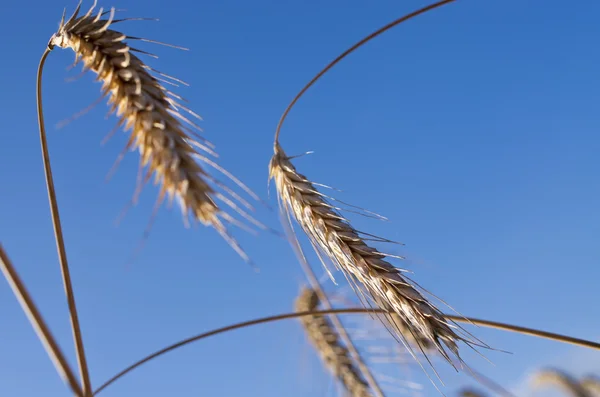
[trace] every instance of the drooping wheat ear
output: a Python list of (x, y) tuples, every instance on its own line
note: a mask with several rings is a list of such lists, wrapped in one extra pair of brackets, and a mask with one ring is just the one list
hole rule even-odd
[(592, 394), (580, 383), (566, 372), (556, 369), (548, 369), (540, 371), (533, 376), (532, 381), (534, 387), (540, 387), (548, 385), (552, 385), (557, 386), (564, 390), (565, 392), (574, 397), (592, 397)]
[[(361, 377), (360, 372), (355, 366), (347, 348), (340, 343), (340, 338), (334, 327), (326, 317), (321, 315), (314, 315), (301, 317), (300, 320), (310, 341), (318, 352), (328, 370), (338, 379), (347, 391), (349, 396), (356, 397), (371, 397), (373, 396), (366, 381)], [(317, 293), (313, 290), (309, 288), (303, 288), (295, 303), (295, 308), (296, 312), (314, 311), (319, 305), (319, 299)]]
[(244, 259), (248, 259), (245, 253), (228, 231), (227, 223), (245, 227), (242, 223), (223, 211), (216, 202), (220, 201), (252, 223), (262, 228), (263, 226), (238, 206), (238, 203), (251, 210), (252, 206), (232, 190), (207, 172), (203, 165), (209, 166), (223, 174), (257, 200), (257, 196), (231, 174), (219, 166), (211, 157), (217, 157), (212, 144), (196, 134), (202, 130), (181, 112), (185, 112), (195, 118), (200, 119), (198, 115), (175, 99), (183, 99), (166, 89), (161, 83), (173, 84), (182, 81), (156, 71), (137, 57), (134, 53), (147, 53), (129, 46), (124, 40), (154, 41), (136, 37), (130, 37), (120, 32), (109, 29), (111, 25), (128, 19), (114, 19), (115, 9), (105, 12), (101, 9), (93, 16), (96, 0), (86, 15), (78, 16), (81, 2), (71, 17), (65, 23), (64, 16), (57, 33), (52, 36), (48, 47), (71, 48), (76, 54), (76, 63), (83, 62), (84, 69), (93, 71), (102, 85), (102, 94), (109, 97), (110, 110), (119, 118), (118, 125), (132, 131), (126, 148), (139, 151), (141, 157), (140, 168), (146, 170), (138, 190), (154, 176), (154, 183), (160, 185), (157, 206), (168, 197), (170, 204), (175, 198), (179, 203), (187, 226), (190, 219), (215, 228)]
[(580, 384), (581, 382), (582, 387), (586, 389), (589, 393), (597, 397), (600, 397), (600, 378), (596, 376), (592, 376), (590, 375), (582, 378)]
[[(274, 155), (270, 163), (270, 178), (275, 180), (280, 205), (291, 223), (292, 215), (309, 238), (313, 246), (321, 258), (326, 257), (335, 265), (362, 294), (366, 293), (381, 309), (397, 314), (400, 321), (391, 321), (394, 326), (392, 331), (395, 336), (406, 344), (405, 333), (418, 336), (417, 341), (424, 337), (448, 362), (453, 363), (444, 346), (450, 350), (456, 358), (460, 359), (457, 343), (460, 340), (470, 344), (469, 340), (457, 334), (441, 312), (420, 293), (410, 280), (402, 275), (403, 270), (396, 268), (385, 259), (391, 255), (382, 253), (367, 244), (367, 238), (377, 241), (387, 241), (382, 239), (357, 231), (339, 212), (340, 208), (332, 205), (325, 195), (319, 192), (310, 180), (298, 172), (279, 144), (276, 142)], [(425, 348), (420, 346), (421, 351), (425, 352)], [(399, 325), (405, 326), (404, 331)]]

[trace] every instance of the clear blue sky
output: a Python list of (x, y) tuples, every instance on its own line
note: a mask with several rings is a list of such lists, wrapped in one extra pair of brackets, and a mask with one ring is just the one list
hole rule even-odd
[[(317, 152), (295, 162), (308, 177), (344, 190), (339, 197), (388, 216), (390, 222), (355, 219), (360, 228), (407, 244), (400, 252), (409, 258), (399, 265), (414, 270), (416, 280), (464, 314), (541, 328), (596, 340), (600, 335), (600, 317), (596, 315), (600, 258), (599, 116), (600, 90), (598, 49), (600, 2), (587, 0), (577, 2), (508, 0), (499, 2), (461, 0), (393, 29), (355, 53), (312, 88), (291, 113), (282, 131), (282, 142), (288, 153)], [(127, 137), (121, 132), (102, 148), (99, 141), (112, 129), (115, 119), (104, 120), (105, 104), (59, 131), (53, 126), (95, 101), (100, 91), (89, 75), (71, 84), (64, 80), (81, 70), (64, 71), (74, 58), (72, 52), (56, 49), (47, 60), (44, 83), (45, 110), (57, 190), (93, 384), (97, 386), (128, 364), (163, 346), (194, 334), (240, 320), (289, 311), (304, 277), (289, 245), (278, 237), (236, 234), (262, 271), (256, 274), (210, 228), (183, 229), (179, 211), (162, 209), (144, 250), (132, 266), (125, 266), (149, 218), (156, 195), (155, 187), (147, 187), (139, 203), (117, 228), (113, 222), (134, 191), (138, 155), (130, 152), (109, 184), (103, 181)], [(149, 61), (159, 69), (188, 81), (192, 87), (178, 90), (203, 117), (206, 136), (218, 146), (222, 164), (266, 198), (267, 171), (274, 129), (283, 109), (300, 88), (331, 59), (364, 36), (397, 17), (424, 5), (425, 1), (193, 1), (123, 0), (99, 5), (127, 9), (127, 16), (159, 17), (161, 22), (131, 22), (118, 27), (127, 33), (191, 47), (190, 53), (143, 44), (162, 58)], [(72, 11), (75, 1), (6, 2), (0, 36), (4, 38), (0, 78), (2, 93), (0, 238), (74, 365), (74, 354), (47, 204), (36, 124), (34, 84), (37, 63), (66, 6)], [(327, 395), (328, 380), (295, 320), (238, 331), (206, 340), (152, 362), (107, 389), (100, 396), (316, 396)], [(0, 395), (13, 397), (69, 395), (4, 281), (0, 283)], [(528, 370), (544, 363), (558, 363), (578, 374), (600, 366), (600, 355), (528, 337), (481, 329), (473, 331), (491, 345), (515, 354), (488, 353), (495, 366), (467, 354), (472, 366), (508, 385), (518, 385)], [(472, 380), (443, 369), (449, 395)], [(417, 370), (399, 375), (424, 384), (424, 395), (436, 395)], [(271, 226), (280, 227), (275, 213), (260, 209), (257, 215)]]

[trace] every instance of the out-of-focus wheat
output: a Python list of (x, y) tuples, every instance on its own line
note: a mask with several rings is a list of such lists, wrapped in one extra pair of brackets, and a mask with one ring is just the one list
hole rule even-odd
[[(370, 391), (367, 382), (361, 377), (360, 372), (355, 366), (347, 348), (340, 343), (340, 339), (334, 327), (326, 317), (321, 315), (301, 316), (300, 320), (310, 341), (318, 352), (327, 368), (342, 384), (350, 396), (355, 397), (372, 397), (373, 395)], [(295, 303), (295, 308), (296, 312), (314, 311), (319, 304), (319, 299), (317, 293), (313, 290), (309, 288), (303, 288)]]
[(547, 369), (537, 372), (532, 379), (532, 383), (534, 387), (539, 387), (551, 385), (558, 386), (570, 395), (574, 397), (593, 397), (591, 393), (580, 383), (566, 372), (556, 369)]

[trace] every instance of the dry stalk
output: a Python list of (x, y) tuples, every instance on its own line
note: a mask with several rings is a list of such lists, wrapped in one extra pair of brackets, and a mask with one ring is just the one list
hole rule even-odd
[(42, 316), (37, 306), (31, 297), (27, 289), (0, 243), (0, 269), (9, 284), (22, 307), (23, 311), (27, 316), (38, 337), (60, 376), (70, 388), (76, 397), (85, 397), (82, 389), (64, 354), (60, 348), (56, 340)]
[(129, 19), (115, 19), (115, 9), (105, 12), (101, 9), (93, 16), (96, 0), (86, 15), (79, 16), (80, 3), (72, 16), (65, 22), (64, 14), (58, 32), (50, 38), (49, 47), (71, 48), (76, 54), (76, 64), (83, 61), (84, 69), (93, 71), (102, 85), (102, 94), (109, 97), (110, 111), (119, 118), (117, 126), (132, 131), (125, 149), (139, 151), (141, 157), (140, 166), (140, 178), (133, 201), (135, 203), (143, 185), (154, 175), (154, 183), (160, 185), (157, 207), (167, 198), (171, 204), (175, 198), (179, 203), (187, 226), (190, 220), (212, 227), (247, 261), (248, 257), (228, 231), (227, 223), (246, 228), (245, 224), (221, 209), (217, 203), (219, 201), (256, 226), (263, 228), (262, 224), (252, 218), (242, 207), (252, 210), (252, 206), (230, 188), (208, 173), (203, 165), (216, 169), (239, 186), (255, 199), (256, 195), (229, 172), (220, 167), (212, 158), (217, 156), (213, 145), (197, 134), (201, 129), (190, 118), (201, 119), (198, 115), (180, 103), (183, 98), (169, 91), (161, 83), (176, 85), (180, 80), (156, 71), (137, 57), (135, 53), (149, 54), (129, 46), (124, 40), (137, 40), (162, 44), (151, 40), (126, 35), (109, 28), (115, 24)]
[[(330, 203), (328, 197), (318, 191), (308, 178), (298, 172), (279, 144), (275, 143), (275, 153), (270, 164), (270, 178), (275, 179), (280, 205), (285, 212), (290, 222), (292, 215), (307, 235), (320, 257), (326, 256), (334, 264), (362, 294), (372, 299), (381, 309), (396, 314), (398, 318), (386, 317), (392, 325), (392, 333), (408, 346), (405, 335), (413, 335), (415, 341), (428, 341), (427, 346), (418, 345), (423, 354), (428, 345), (432, 345), (449, 363), (454, 364), (445, 348), (460, 360), (457, 342), (461, 340), (467, 343), (473, 342), (457, 334), (441, 312), (423, 296), (408, 278), (402, 275), (403, 270), (396, 268), (385, 259), (391, 255), (380, 252), (367, 244), (366, 234), (355, 229), (339, 212), (340, 208)], [(383, 242), (387, 240), (368, 235), (374, 240)]]
[(68, 261), (60, 217), (59, 208), (54, 185), (47, 140), (44, 123), (42, 99), (42, 80), (43, 68), (51, 49), (48, 47), (44, 52), (40, 60), (37, 73), (36, 83), (37, 109), (39, 128), (39, 133), (46, 184), (51, 215), (62, 278), (69, 311), (69, 315), (79, 370), (81, 375), (82, 391), (84, 397), (91, 397), (92, 388), (83, 340), (70, 273)]
[[(349, 308), (345, 309), (340, 309), (322, 310), (311, 312), (298, 312), (275, 315), (232, 324), (195, 335), (167, 346), (146, 356), (125, 368), (105, 382), (94, 391), (94, 395), (96, 395), (127, 374), (143, 365), (168, 353), (209, 337), (244, 328), (262, 324), (313, 315), (345, 314), (360, 313), (364, 314), (371, 313), (386, 313), (380, 309)], [(449, 320), (502, 330), (557, 341), (600, 351), (600, 343), (550, 332), (504, 323), (468, 317), (447, 315)]]
[(546, 369), (539, 372), (533, 376), (532, 381), (534, 387), (540, 387), (548, 385), (554, 385), (560, 388), (573, 397), (593, 397), (591, 391), (585, 388), (582, 384), (565, 372), (557, 369)]
[[(359, 369), (355, 366), (347, 348), (341, 344), (340, 338), (333, 325), (325, 316), (319, 315), (299, 317), (309, 339), (321, 357), (326, 367), (343, 385), (349, 396), (356, 397), (373, 397), (367, 382), (361, 377)], [(301, 312), (314, 311), (319, 305), (319, 299), (317, 293), (313, 290), (309, 288), (303, 288), (295, 303), (295, 308), (296, 312)]]

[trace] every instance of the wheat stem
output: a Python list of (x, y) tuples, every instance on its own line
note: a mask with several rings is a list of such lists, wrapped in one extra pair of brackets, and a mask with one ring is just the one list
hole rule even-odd
[[(94, 392), (94, 396), (99, 393), (111, 384), (133, 370), (150, 361), (169, 352), (202, 339), (227, 332), (251, 326), (301, 317), (305, 316), (335, 314), (345, 314), (372, 313), (391, 314), (381, 309), (348, 308), (346, 309), (337, 309), (289, 313), (260, 318), (237, 323), (216, 329), (188, 338), (168, 346), (149, 355), (133, 364), (121, 371), (103, 384)], [(476, 325), (543, 338), (593, 349), (600, 350), (600, 343), (535, 329), (498, 322), (473, 318), (450, 315), (445, 316), (445, 318), (452, 321)]]
[(364, 38), (345, 51), (331, 62), (314, 77), (294, 98), (285, 110), (279, 121), (277, 126), (274, 140), (275, 144), (279, 141), (280, 131), (284, 121), (292, 108), (304, 93), (318, 80), (334, 66), (344, 58), (364, 44), (397, 25), (419, 15), (456, 0), (443, 0), (422, 8), (393, 21)]
[(83, 393), (76, 377), (59, 346), (29, 293), (27, 289), (0, 243), (0, 263), (3, 274), (11, 287), (21, 306), (28, 318), (38, 337), (59, 374), (68, 385), (76, 396), (84, 397)]
[(40, 61), (37, 74), (37, 109), (40, 139), (45, 176), (49, 202), (55, 238), (63, 282), (69, 310), (71, 326), (75, 345), (78, 364), (83, 388), (83, 392), (85, 397), (91, 396), (92, 391), (90, 378), (76, 305), (70, 274), (62, 229), (61, 224), (57, 199), (55, 190), (45, 129), (43, 113), (42, 98), (42, 78), (43, 68), (47, 57), (51, 50), (50, 45), (45, 51)]

